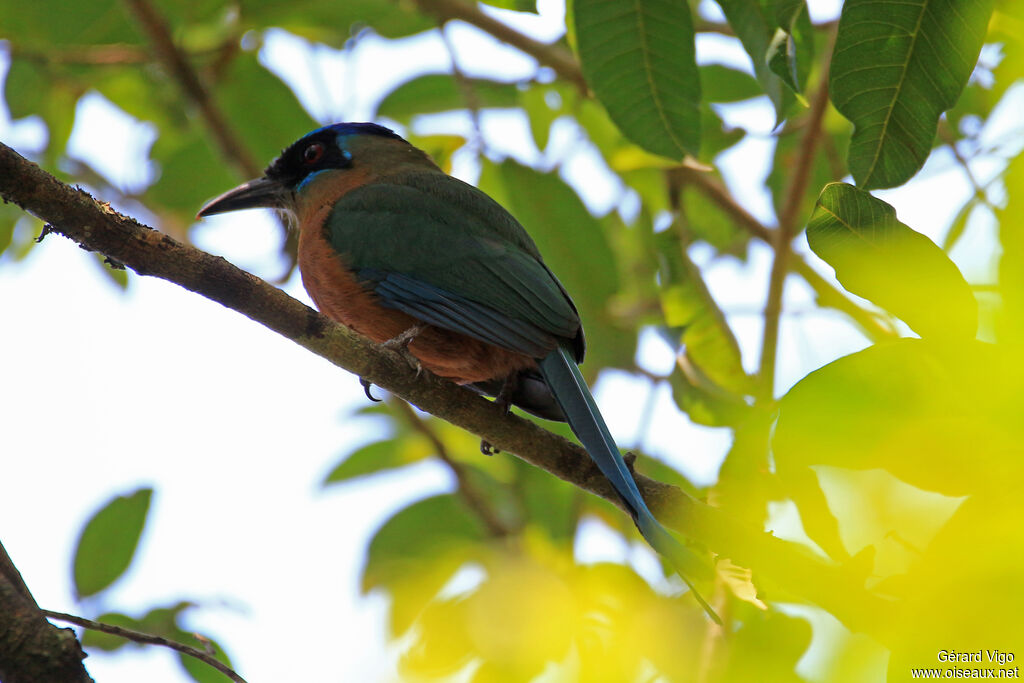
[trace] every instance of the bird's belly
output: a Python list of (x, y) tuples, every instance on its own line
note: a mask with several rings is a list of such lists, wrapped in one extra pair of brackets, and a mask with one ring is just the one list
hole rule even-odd
[[(420, 321), (400, 311), (382, 306), (373, 293), (364, 288), (325, 239), (303, 235), (300, 239), (298, 262), (304, 287), (322, 313), (378, 343), (393, 339)], [(440, 376), (462, 384), (505, 378), (522, 369), (536, 366), (534, 358), (492, 345), (456, 332), (429, 325), (408, 346), (410, 353), (418, 359), (424, 368)]]

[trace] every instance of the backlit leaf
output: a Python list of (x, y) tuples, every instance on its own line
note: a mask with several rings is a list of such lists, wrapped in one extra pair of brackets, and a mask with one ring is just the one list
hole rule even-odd
[(328, 474), (324, 481), (324, 485), (342, 482), (380, 472), (399, 468), (428, 456), (431, 450), (423, 440), (412, 437), (389, 439), (372, 442), (356, 450), (350, 454)]
[(518, 104), (519, 92), (516, 84), (484, 79), (467, 79), (460, 81), (450, 74), (428, 74), (410, 80), (400, 85), (389, 93), (378, 106), (377, 115), (407, 123), (416, 115), (436, 113), (473, 107), (513, 107)]
[(835, 269), (837, 278), (847, 290), (870, 300), (901, 318), (921, 336), (974, 338), (977, 327), (977, 303), (970, 288), (959, 271), (942, 250), (929, 239), (898, 221), (894, 209), (886, 203), (848, 184), (834, 182), (823, 189), (807, 229), (807, 239), (812, 250)]
[(397, 512), (375, 533), (370, 543), (361, 581), (362, 590), (383, 589), (393, 595), (392, 628), (397, 633), (402, 633), (426, 603), (430, 601), (458, 568), (475, 555), (477, 546), (487, 537), (479, 521), (454, 495), (446, 494), (420, 500)]
[(665, 231), (657, 235), (658, 256), (661, 263), (661, 304), (666, 324), (680, 331), (680, 339), (685, 357), (717, 386), (741, 395), (752, 391), (752, 383), (742, 366), (738, 344), (724, 317), (700, 276), (700, 271), (687, 255), (674, 231)]

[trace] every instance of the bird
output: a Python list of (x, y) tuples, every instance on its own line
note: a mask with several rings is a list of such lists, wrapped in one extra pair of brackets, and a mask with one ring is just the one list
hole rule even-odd
[(687, 576), (704, 570), (703, 562), (679, 541), (653, 516), (622, 456), (577, 365), (584, 360), (586, 343), (578, 311), (564, 286), (546, 264), (526, 229), (503, 207), (479, 189), (447, 174), (425, 153), (388, 128), (374, 123), (342, 122), (316, 129), (285, 148), (261, 176), (214, 198), (201, 208), (196, 218), (260, 206), (284, 211), (298, 230), (298, 267), (305, 290), (322, 313), (378, 343), (399, 346), (427, 371), (548, 419), (566, 421), (592, 460), (609, 482), (647, 543), (667, 559), (711, 618), (722, 623)]

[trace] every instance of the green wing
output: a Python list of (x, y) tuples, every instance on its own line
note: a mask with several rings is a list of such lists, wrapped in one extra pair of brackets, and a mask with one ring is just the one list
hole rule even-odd
[(375, 291), (383, 304), (402, 310), (428, 322), (474, 336), (487, 342), (539, 357), (554, 349), (560, 342), (571, 341), (577, 356), (582, 359), (583, 339), (576, 310), (561, 284), (543, 263), (536, 247), (523, 228), (499, 205), (477, 189), (441, 173), (416, 173), (397, 176), (350, 191), (335, 205), (327, 221), (330, 242), (367, 286)]

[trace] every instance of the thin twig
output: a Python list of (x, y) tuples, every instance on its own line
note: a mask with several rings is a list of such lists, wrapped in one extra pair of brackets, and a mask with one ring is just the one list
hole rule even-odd
[(484, 31), (500, 41), (508, 44), (535, 58), (540, 64), (550, 67), (561, 77), (574, 84), (582, 91), (587, 91), (587, 85), (579, 65), (569, 50), (558, 44), (546, 44), (531, 38), (483, 12), (474, 4), (470, 4), (461, 0), (414, 0), (421, 11), (437, 17), (441, 20), (459, 19)]
[(997, 209), (989, 200), (983, 186), (978, 180), (970, 168), (968, 160), (961, 154), (957, 146), (957, 142), (952, 133), (947, 122), (943, 119), (938, 126), (939, 134), (949, 147), (955, 159), (961, 167), (972, 189), (975, 198), (990, 208), (991, 210), (996, 211)]
[(203, 120), (224, 157), (245, 177), (251, 178), (260, 175), (262, 167), (251, 155), (212, 98), (196, 72), (189, 63), (183, 51), (174, 43), (167, 23), (154, 6), (146, 0), (123, 0), (147, 36), (157, 58), (177, 83), (185, 96), (199, 111)]
[(480, 113), (481, 107), (480, 99), (475, 88), (460, 66), (454, 44), (447, 32), (447, 22), (441, 21), (439, 27), (440, 35), (448, 53), (454, 79), (470, 114), (473, 130), (473, 136), (469, 143), (477, 155), (484, 151), (484, 136), (482, 130)]
[(797, 231), (798, 213), (806, 195), (822, 129), (823, 120), (828, 104), (828, 70), (825, 69), (814, 97), (791, 180), (785, 195), (785, 201), (779, 216), (779, 227), (775, 230), (773, 246), (774, 254), (764, 315), (764, 324), (760, 362), (759, 387), (761, 399), (770, 401), (773, 397), (778, 343), (785, 279), (790, 269), (789, 262), (793, 255), (791, 242)]
[(61, 48), (51, 47), (45, 51), (22, 47), (16, 43), (10, 43), (9, 53), (12, 58), (24, 59), (39, 63), (46, 63), (96, 66), (109, 65), (126, 65), (147, 63), (152, 60), (151, 54), (143, 48), (134, 45), (118, 44), (75, 46)]
[(200, 650), (169, 639), (118, 626), (99, 622), (69, 614), (42, 609), (41, 612), (48, 618), (74, 624), (85, 628), (118, 636), (137, 643), (157, 645), (169, 648), (199, 660), (216, 669), (237, 683), (246, 683), (244, 679), (229, 667), (211, 655)]
[[(875, 315), (859, 306), (827, 281), (819, 274), (802, 258), (793, 258), (788, 260), (791, 270), (800, 275), (817, 294), (820, 305), (834, 308), (846, 314), (861, 326), (865, 333), (876, 340), (893, 337), (896, 331), (890, 326), (882, 323)], [(686, 182), (691, 183), (712, 201), (738, 225), (755, 237), (769, 244), (775, 244), (775, 230), (764, 225), (737, 203), (725, 187), (708, 173), (686, 167), (680, 167), (674, 171), (684, 175)]]
[(500, 538), (510, 536), (512, 532), (487, 504), (485, 498), (474, 486), (465, 467), (451, 457), (444, 443), (428, 423), (421, 419), (407, 402), (397, 398), (392, 402), (410, 427), (425, 437), (432, 445), (438, 458), (445, 463), (455, 476), (458, 485), (457, 492), (466, 504), (482, 521), (492, 536)]

